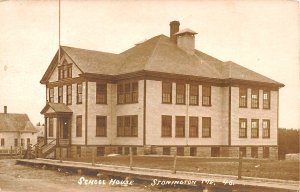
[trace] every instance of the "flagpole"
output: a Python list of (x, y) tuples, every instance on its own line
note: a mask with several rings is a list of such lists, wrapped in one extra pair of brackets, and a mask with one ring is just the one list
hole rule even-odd
[(59, 2), (59, 21), (58, 19), (59, 27), (58, 31), (59, 29), (58, 33), (59, 31), (58, 36), (58, 46), (59, 44), (58, 53), (58, 64), (60, 64), (60, 54), (61, 56), (60, 47), (60, 29), (61, 25), (60, 27), (61, 23), (60, 25), (61, 15), (61, 2), (62, 1), (58, 0)]

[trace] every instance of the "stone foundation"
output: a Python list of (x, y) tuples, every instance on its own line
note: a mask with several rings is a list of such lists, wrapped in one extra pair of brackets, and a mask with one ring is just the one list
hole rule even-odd
[[(144, 146), (146, 147), (141, 146), (87, 146), (73, 145), (73, 146), (60, 149), (56, 147), (55, 156), (56, 159), (60, 159), (60, 151), (62, 155), (62, 159), (68, 159), (72, 158), (79, 159), (92, 159), (94, 154), (95, 158), (112, 154), (129, 155), (130, 151), (130, 147), (132, 147), (132, 151), (133, 155), (170, 155), (179, 154), (185, 156), (210, 157), (238, 157), (239, 153), (240, 147), (236, 146), (232, 146), (228, 147), (224, 146), (220, 147), (214, 146), (211, 147), (207, 146)], [(278, 159), (278, 146), (258, 146), (258, 157), (256, 158), (263, 159), (261, 158), (270, 159)], [(251, 158), (251, 152), (254, 147), (245, 146), (246, 152), (246, 158)]]

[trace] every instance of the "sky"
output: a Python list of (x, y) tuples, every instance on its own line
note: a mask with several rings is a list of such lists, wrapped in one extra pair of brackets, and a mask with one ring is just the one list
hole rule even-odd
[[(282, 83), (286, 86), (280, 89), (279, 114), (279, 127), (290, 128), (300, 128), (300, 98), (299, 35), (299, 5), (297, 1), (270, 0), (266, 1), (233, 1), (229, 0), (219, 1), (188, 1), (184, 0), (150, 1), (143, 0), (139, 1), (134, 0), (114, 1), (83, 1), (61, 0), (61, 45), (115, 53), (120, 53), (132, 47), (136, 43), (154, 36), (162, 34), (169, 36), (169, 22), (175, 20), (181, 21), (180, 29), (189, 28), (197, 32), (195, 48), (223, 61), (232, 61)], [(7, 105), (9, 113), (27, 113), (34, 124), (44, 119), (40, 112), (45, 105), (46, 99), (45, 85), (39, 83), (58, 48), (58, 1), (0, 1), (0, 112), (4, 111), (2, 106)]]

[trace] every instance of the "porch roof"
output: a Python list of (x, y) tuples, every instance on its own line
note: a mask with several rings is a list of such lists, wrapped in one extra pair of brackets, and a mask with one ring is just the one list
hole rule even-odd
[(56, 114), (60, 113), (61, 114), (70, 114), (74, 113), (72, 111), (66, 104), (62, 103), (52, 103), (48, 102), (41, 112), (41, 114), (50, 114), (48, 113)]

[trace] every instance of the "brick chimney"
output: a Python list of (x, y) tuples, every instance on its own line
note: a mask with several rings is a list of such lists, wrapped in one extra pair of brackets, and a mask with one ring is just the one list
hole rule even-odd
[(4, 114), (7, 114), (7, 106), (4, 106)]
[(170, 38), (173, 43), (177, 44), (177, 36), (174, 34), (177, 33), (179, 30), (180, 22), (178, 21), (171, 21), (170, 24)]

